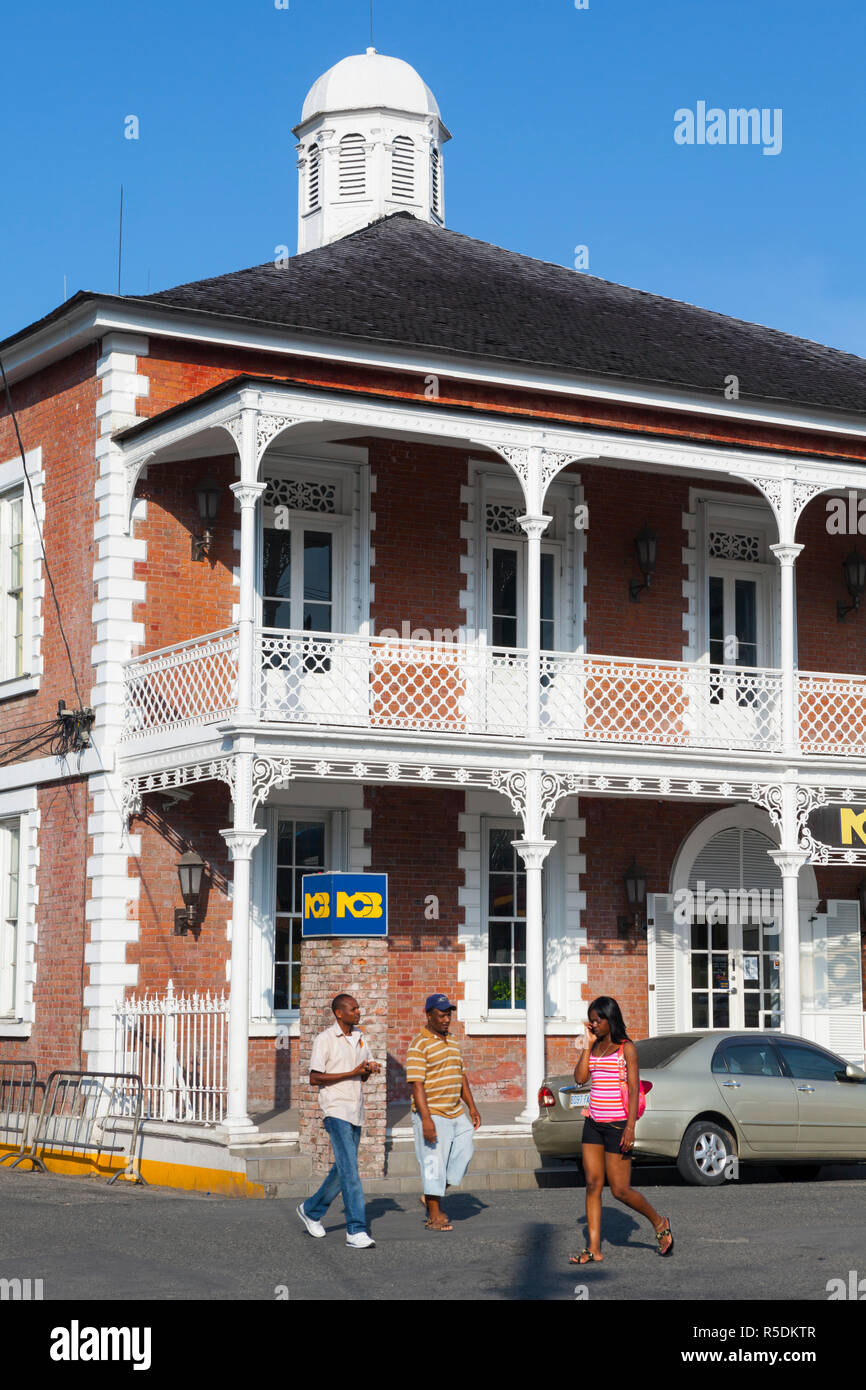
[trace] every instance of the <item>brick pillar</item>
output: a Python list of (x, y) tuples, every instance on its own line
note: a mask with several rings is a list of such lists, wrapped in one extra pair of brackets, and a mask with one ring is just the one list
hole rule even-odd
[(314, 1172), (323, 1173), (329, 1169), (333, 1160), (329, 1139), (323, 1126), (317, 1091), (309, 1085), (309, 1062), (314, 1036), (335, 1022), (329, 1005), (333, 997), (343, 992), (353, 995), (361, 1006), (361, 1026), (374, 1059), (383, 1066), (380, 1073), (364, 1083), (365, 1117), (359, 1154), (359, 1171), (362, 1177), (383, 1177), (385, 1160), (387, 1027), (388, 995), (388, 943), (386, 939), (326, 938), (301, 941), (301, 966), (299, 1110), (300, 1151), (312, 1155)]

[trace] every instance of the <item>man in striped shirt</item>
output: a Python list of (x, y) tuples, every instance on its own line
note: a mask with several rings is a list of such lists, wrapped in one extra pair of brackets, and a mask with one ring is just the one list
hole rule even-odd
[[(426, 1026), (411, 1042), (407, 1056), (406, 1076), (412, 1087), (412, 1119), (416, 1151), (422, 1176), (428, 1229), (447, 1232), (453, 1229), (440, 1205), (446, 1186), (459, 1184), (467, 1170), (473, 1154), (473, 1131), (482, 1124), (469, 1087), (458, 1045), (449, 1038), (451, 1015), (456, 1008), (443, 994), (433, 994), (425, 1002)], [(469, 1117), (464, 1113), (463, 1102), (469, 1108)]]

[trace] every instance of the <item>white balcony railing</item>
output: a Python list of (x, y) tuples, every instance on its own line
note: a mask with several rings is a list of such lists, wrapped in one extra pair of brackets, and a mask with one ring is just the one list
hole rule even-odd
[[(527, 733), (527, 652), (457, 644), (261, 629), (256, 633), (257, 714), (261, 722), (519, 738)], [(777, 671), (709, 667), (701, 664), (545, 652), (541, 659), (540, 737), (594, 743), (730, 750), (772, 750), (780, 746), (781, 676)], [(225, 720), (237, 705), (237, 629), (230, 629), (140, 657), (126, 665), (125, 738), (130, 739)], [(813, 708), (823, 709), (816, 693)], [(828, 751), (817, 733), (821, 751)]]
[(842, 751), (848, 756), (866, 756), (866, 677), (813, 673), (799, 673), (799, 715), (801, 751), (805, 754), (833, 754)]
[(174, 645), (145, 655), (127, 664), (125, 670), (124, 739), (212, 722), (228, 716), (237, 705), (238, 634), (235, 627), (191, 641)]

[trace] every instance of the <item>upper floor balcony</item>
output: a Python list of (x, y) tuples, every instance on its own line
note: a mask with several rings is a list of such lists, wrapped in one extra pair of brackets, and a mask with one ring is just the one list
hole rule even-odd
[[(572, 745), (763, 754), (783, 752), (782, 682), (780, 670), (542, 651), (535, 676), (537, 700), (533, 700), (531, 654), (525, 649), (290, 630), (256, 628), (254, 644), (255, 721), (265, 727), (386, 732), (406, 735), (553, 741)], [(128, 753), (143, 740), (171, 741), (178, 732), (223, 723), (237, 712), (239, 631), (234, 627), (141, 656), (125, 665), (124, 738)], [(866, 677), (796, 672), (797, 752), (801, 755), (866, 756)], [(537, 705), (537, 729), (527, 714)]]

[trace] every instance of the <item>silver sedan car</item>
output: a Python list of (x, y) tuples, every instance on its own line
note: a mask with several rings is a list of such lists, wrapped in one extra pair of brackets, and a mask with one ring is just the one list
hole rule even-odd
[[(635, 1159), (673, 1158), (685, 1180), (693, 1184), (716, 1185), (735, 1175), (737, 1162), (793, 1165), (792, 1174), (806, 1178), (817, 1173), (822, 1164), (866, 1161), (866, 1071), (806, 1039), (778, 1033), (725, 1031), (662, 1035), (636, 1042), (641, 1080), (651, 1083), (644, 1114), (636, 1124), (634, 1154)], [(539, 1116), (532, 1127), (535, 1144), (541, 1157), (573, 1158), (579, 1156), (581, 1131), (589, 1099), (589, 1084), (576, 1086), (571, 1076), (546, 1079), (539, 1092)]]

